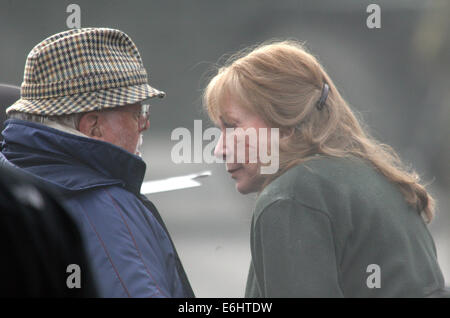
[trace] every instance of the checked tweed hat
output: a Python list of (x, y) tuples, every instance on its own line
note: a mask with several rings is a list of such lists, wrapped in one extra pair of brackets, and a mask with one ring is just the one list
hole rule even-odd
[(24, 78), (21, 88), (21, 98), (6, 110), (7, 114), (13, 111), (50, 116), (85, 112), (127, 105), (157, 96), (164, 97), (165, 93), (154, 88), (148, 84), (147, 75), (137, 48), (133, 42), (126, 34), (119, 30), (104, 28), (84, 28), (66, 31), (52, 36), (44, 40), (33, 48), (27, 57), (24, 73)]

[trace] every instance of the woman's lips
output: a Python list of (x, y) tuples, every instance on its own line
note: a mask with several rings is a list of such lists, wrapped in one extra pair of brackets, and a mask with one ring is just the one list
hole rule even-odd
[(238, 167), (236, 168), (235, 168), (227, 170), (228, 173), (230, 173), (232, 178), (234, 178), (235, 173), (241, 169), (242, 169), (242, 167)]

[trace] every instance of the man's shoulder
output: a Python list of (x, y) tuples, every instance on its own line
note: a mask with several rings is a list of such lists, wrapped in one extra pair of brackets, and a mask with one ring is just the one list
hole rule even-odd
[(66, 202), (71, 203), (76, 203), (84, 205), (88, 204), (94, 204), (105, 205), (107, 206), (112, 205), (116, 202), (126, 202), (132, 200), (138, 200), (137, 196), (126, 189), (120, 184), (106, 184), (102, 186), (100, 185), (90, 188), (88, 188), (82, 191), (76, 191), (69, 194), (65, 196)]
[[(76, 193), (65, 198), (64, 203), (67, 209), (71, 214), (83, 227), (89, 231), (93, 230), (109, 241), (121, 240), (111, 234), (125, 231), (129, 231), (128, 227), (131, 223), (135, 227), (133, 231), (134, 235), (145, 237), (150, 236), (157, 232), (164, 232), (152, 212), (137, 195), (118, 185), (112, 185), (99, 188), (92, 189)], [(149, 232), (149, 225), (153, 230)]]
[(131, 193), (119, 185), (107, 185), (107, 186), (91, 188), (83, 191), (70, 192), (64, 196), (63, 202), (70, 214), (80, 223), (102, 222), (107, 219), (116, 218), (117, 211), (126, 211), (132, 209), (136, 210), (138, 205), (136, 196)]

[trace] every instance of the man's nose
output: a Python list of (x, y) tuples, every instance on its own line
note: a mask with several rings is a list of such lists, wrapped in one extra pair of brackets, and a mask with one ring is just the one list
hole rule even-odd
[(149, 119), (147, 119), (144, 124), (140, 126), (139, 131), (140, 133), (148, 129), (149, 129), (150, 125)]

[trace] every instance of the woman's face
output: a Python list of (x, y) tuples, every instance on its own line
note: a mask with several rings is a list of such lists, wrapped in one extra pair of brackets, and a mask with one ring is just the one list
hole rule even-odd
[[(223, 159), (226, 163), (226, 170), (236, 182), (236, 188), (241, 194), (246, 194), (259, 191), (265, 179), (264, 175), (260, 174), (260, 164), (258, 148), (260, 144), (259, 128), (264, 128), (269, 130), (268, 135), (270, 139), (270, 129), (267, 125), (261, 118), (242, 107), (231, 98), (228, 98), (227, 102), (223, 105), (222, 114), (218, 123), (221, 130), (220, 138), (214, 152), (215, 156)], [(256, 138), (244, 138), (243, 134), (252, 133), (253, 131)], [(237, 155), (240, 150), (241, 158)], [(261, 144), (267, 145), (267, 141)], [(230, 129), (234, 130), (230, 134)], [(245, 149), (245, 154), (243, 154), (243, 149)]]

